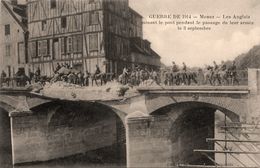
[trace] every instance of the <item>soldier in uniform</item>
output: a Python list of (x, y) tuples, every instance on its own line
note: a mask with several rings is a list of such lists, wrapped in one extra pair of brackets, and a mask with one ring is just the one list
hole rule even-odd
[(1, 73), (0, 85), (2, 88), (2, 84), (6, 82), (6, 79), (7, 75), (3, 69)]
[(102, 72), (101, 71), (98, 65), (96, 65), (96, 70), (94, 75), (98, 75)]
[(185, 63), (183, 61), (182, 75), (182, 82), (185, 86), (187, 84), (187, 80), (186, 82), (187, 78), (187, 67)]
[(234, 60), (233, 62), (230, 68), (229, 67), (231, 78), (231, 82), (233, 86), (235, 83), (235, 81), (238, 85), (239, 83), (239, 82), (237, 78), (237, 68), (235, 64), (236, 64)]
[(84, 76), (84, 84), (85, 86), (89, 86), (89, 80), (90, 74), (87, 70)]

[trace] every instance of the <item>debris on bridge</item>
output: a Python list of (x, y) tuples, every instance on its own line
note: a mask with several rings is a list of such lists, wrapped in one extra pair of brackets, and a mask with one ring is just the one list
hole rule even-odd
[[(135, 88), (129, 85), (123, 85), (117, 82), (109, 82), (105, 85), (101, 86), (92, 86), (84, 87), (77, 85), (66, 83), (67, 82), (57, 81), (59, 82), (51, 83), (47, 83), (42, 89), (40, 93), (44, 96), (54, 98), (69, 100), (84, 100), (91, 101), (104, 100), (102, 101), (111, 100), (118, 100), (131, 97), (136, 96), (140, 94)], [(37, 91), (37, 88), (33, 89)]]

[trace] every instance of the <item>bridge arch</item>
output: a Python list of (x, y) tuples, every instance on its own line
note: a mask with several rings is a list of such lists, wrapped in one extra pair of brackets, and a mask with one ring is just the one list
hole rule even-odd
[(205, 107), (205, 108), (209, 108), (221, 111), (223, 113), (232, 121), (235, 122), (239, 122), (240, 120), (240, 116), (235, 112), (231, 111), (228, 109), (215, 104), (205, 102), (193, 101), (182, 101), (184, 102), (174, 103), (168, 104), (162, 107), (161, 107), (150, 113), (150, 115), (161, 115), (166, 113), (170, 111), (171, 109), (176, 110), (177, 113), (183, 112), (191, 110), (195, 108), (197, 109)]
[(14, 110), (15, 110), (15, 107), (11, 106), (12, 105), (5, 103), (7, 102), (0, 101), (0, 108), (1, 110), (0, 111), (7, 112), (5, 113), (9, 113)]
[[(32, 112), (29, 124), (25, 127), (32, 127), (27, 131), (32, 132), (37, 132), (41, 137), (37, 143), (38, 149), (30, 150), (35, 152), (27, 154), (30, 157), (24, 158), (24, 163), (36, 158), (40, 161), (44, 161), (59, 158), (64, 158), (76, 155), (79, 162), (86, 158), (88, 162), (108, 163), (124, 165), (126, 164), (126, 158), (125, 129), (124, 120), (125, 114), (122, 112), (97, 102), (75, 101), (55, 100), (53, 101), (44, 103), (30, 109)], [(27, 144), (26, 142), (29, 138), (24, 138), (25, 142), (19, 144)], [(34, 153), (41, 148), (41, 152), (37, 153)], [(44, 157), (40, 154), (45, 153)], [(34, 144), (30, 144), (30, 146), (34, 146)], [(35, 137), (28, 137), (34, 139)], [(34, 135), (34, 133), (29, 134)]]
[[(239, 115), (229, 110), (214, 104), (192, 101), (188, 101), (186, 102), (174, 103), (158, 109), (150, 114), (155, 119), (151, 125), (157, 125), (157, 127), (151, 126), (151, 132), (155, 132), (155, 135), (159, 133), (160, 130), (165, 130), (163, 135), (167, 142), (171, 151), (169, 164), (173, 166), (177, 164), (210, 164), (215, 164), (206, 157), (200, 153), (193, 152), (196, 149), (214, 150), (214, 143), (206, 143), (206, 138), (215, 138), (218, 133), (215, 120), (215, 115), (216, 111), (220, 111), (228, 117), (230, 122), (239, 122)], [(216, 156), (213, 154), (208, 154), (212, 159)]]

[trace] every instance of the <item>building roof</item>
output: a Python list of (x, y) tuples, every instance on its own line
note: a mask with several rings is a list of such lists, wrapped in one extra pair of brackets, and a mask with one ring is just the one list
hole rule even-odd
[(160, 57), (150, 46), (150, 42), (148, 40), (144, 40), (139, 37), (135, 37), (130, 39), (131, 52), (134, 52), (142, 54), (149, 56), (160, 58)]
[(1, 0), (1, 2), (3, 5), (14, 19), (18, 24), (19, 25), (20, 25), (24, 32), (25, 31), (26, 33), (27, 29), (27, 26), (26, 21), (27, 23), (26, 10), (26, 6), (24, 5), (15, 5), (5, 0)]
[(136, 11), (130, 7), (129, 6), (129, 10), (132, 14), (133, 13), (141, 18), (143, 18), (143, 16)]

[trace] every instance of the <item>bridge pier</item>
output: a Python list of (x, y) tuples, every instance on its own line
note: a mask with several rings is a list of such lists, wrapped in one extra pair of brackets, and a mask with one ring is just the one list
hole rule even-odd
[(260, 108), (259, 104), (260, 100), (260, 69), (248, 69), (248, 85), (250, 92), (248, 102), (248, 119), (247, 117), (248, 122), (260, 122)]

